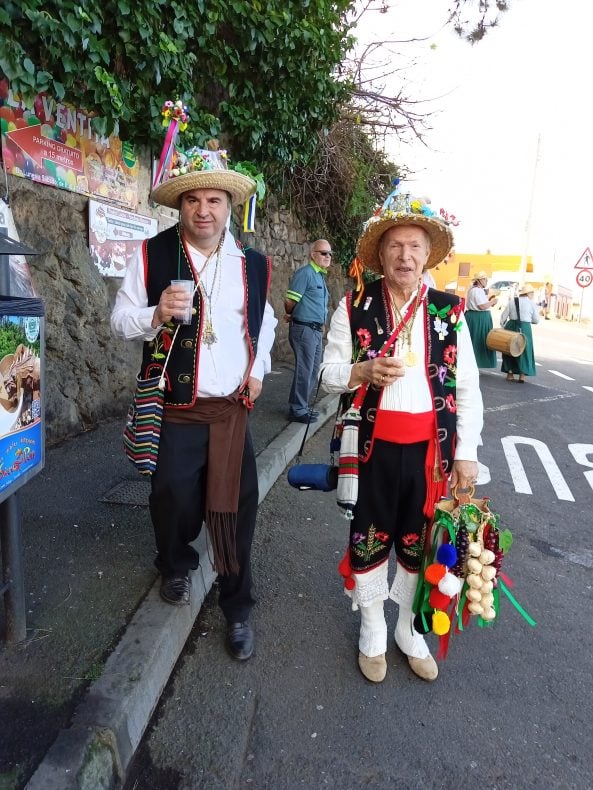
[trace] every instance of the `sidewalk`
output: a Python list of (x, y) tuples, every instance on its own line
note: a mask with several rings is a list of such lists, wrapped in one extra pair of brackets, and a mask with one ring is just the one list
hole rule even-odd
[[(158, 595), (158, 578), (152, 564), (154, 546), (147, 506), (149, 483), (135, 473), (120, 448), (123, 417), (48, 450), (45, 469), (20, 491), (27, 603), (27, 640), (17, 645), (0, 644), (0, 790), (29, 789), (108, 788), (127, 768), (214, 577), (208, 561), (194, 573), (192, 606), (179, 609), (163, 605)], [(250, 418), (259, 471), (261, 500), (300, 447), (305, 426), (288, 422), (286, 400), (293, 370), (280, 364), (265, 381), (262, 396)], [(336, 399), (328, 395), (319, 402), (320, 420), (310, 427), (310, 436), (335, 413)]]

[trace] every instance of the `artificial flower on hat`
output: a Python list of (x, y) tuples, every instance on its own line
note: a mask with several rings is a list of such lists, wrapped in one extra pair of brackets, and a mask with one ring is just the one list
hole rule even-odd
[(365, 268), (378, 273), (382, 273), (379, 258), (379, 247), (382, 235), (393, 226), (418, 225), (426, 231), (431, 241), (431, 251), (425, 269), (432, 268), (443, 261), (450, 253), (453, 246), (453, 235), (450, 227), (460, 224), (455, 216), (442, 209), (438, 213), (432, 209), (429, 198), (423, 197), (415, 197), (401, 191), (399, 178), (394, 180), (394, 188), (383, 204), (365, 224), (357, 246), (357, 258)]

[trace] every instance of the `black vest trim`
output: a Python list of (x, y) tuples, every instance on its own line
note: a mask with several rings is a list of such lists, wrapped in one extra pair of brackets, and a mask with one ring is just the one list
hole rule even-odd
[[(200, 289), (196, 289), (193, 306), (195, 311), (191, 325), (180, 325), (167, 368), (168, 385), (165, 391), (165, 401), (167, 405), (182, 408), (189, 408), (195, 403), (197, 395), (200, 346), (203, 328), (203, 301)], [(162, 292), (170, 283), (171, 279), (195, 279), (189, 253), (180, 233), (180, 226), (177, 224), (143, 243), (145, 282), (149, 306), (157, 306)], [(245, 308), (245, 328), (249, 362), (241, 390), (245, 386), (255, 359), (271, 277), (271, 262), (268, 257), (251, 248), (245, 250), (237, 241), (237, 246), (243, 252), (242, 262)], [(153, 341), (144, 342), (141, 376), (145, 377), (148, 367), (155, 376), (163, 365), (175, 328), (165, 325)]]

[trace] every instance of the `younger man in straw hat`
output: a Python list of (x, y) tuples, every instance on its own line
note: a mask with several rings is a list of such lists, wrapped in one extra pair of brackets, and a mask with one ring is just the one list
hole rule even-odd
[[(479, 388), (479, 377), (459, 298), (427, 287), (422, 281), (423, 271), (439, 264), (448, 254), (453, 244), (451, 229), (420, 200), (411, 201), (396, 191), (387, 199), (381, 212), (368, 221), (358, 244), (358, 260), (381, 278), (343, 297), (331, 321), (322, 367), (324, 387), (331, 392), (354, 393), (362, 386), (368, 386), (360, 411), (358, 499), (354, 507), (348, 549), (339, 569), (347, 576), (345, 591), (361, 614), (358, 665), (365, 678), (378, 683), (386, 676), (387, 629), (383, 602), (390, 597), (400, 605), (394, 641), (407, 658), (412, 671), (427, 682), (436, 679), (439, 670), (422, 635), (414, 630), (412, 607), (429, 523), (436, 503), (445, 494), (448, 481), (452, 487), (471, 487), (477, 478), (477, 452), (482, 424), (482, 400)], [(398, 564), (391, 589), (388, 584), (388, 560), (393, 547)], [(397, 328), (397, 338), (388, 356), (377, 356)]]
[[(228, 169), (221, 152), (193, 150), (183, 174), (173, 175), (154, 189), (150, 198), (162, 205), (180, 209), (179, 224), (146, 241), (126, 272), (111, 318), (113, 331), (120, 337), (144, 340), (141, 376), (157, 375), (169, 348), (171, 352), (166, 371), (165, 405), (157, 468), (151, 479), (150, 509), (158, 552), (155, 563), (162, 575), (161, 598), (172, 605), (190, 603), (190, 571), (198, 567), (199, 557), (192, 545), (205, 519), (213, 547), (215, 567), (221, 577), (219, 602), (228, 624), (229, 650), (240, 661), (251, 657), (255, 641), (249, 615), (254, 604), (250, 557), (258, 500), (258, 484), (254, 453), (247, 420), (248, 409), (261, 393), (263, 376), (270, 370), (270, 353), (277, 321), (267, 300), (271, 269), (270, 259), (253, 250), (244, 251), (226, 228), (232, 205), (244, 203), (256, 191), (253, 180)], [(170, 323), (191, 297), (170, 281), (187, 279), (195, 283), (192, 324), (180, 326), (176, 336)]]

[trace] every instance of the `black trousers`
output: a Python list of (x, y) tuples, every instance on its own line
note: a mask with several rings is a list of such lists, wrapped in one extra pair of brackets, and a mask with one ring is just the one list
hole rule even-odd
[(388, 559), (392, 546), (398, 560), (408, 571), (419, 571), (426, 538), (426, 519), (423, 509), (426, 493), (425, 465), (428, 442), (397, 444), (375, 439), (370, 459), (359, 465), (359, 491), (353, 519), (350, 523), (350, 558), (352, 570), (359, 572), (368, 571)]
[[(168, 423), (164, 421), (162, 425), (157, 468), (152, 477), (152, 489), (149, 499), (150, 511), (154, 529), (157, 551), (156, 566), (164, 576), (197, 568), (199, 564), (199, 554), (190, 544), (200, 533), (204, 521), (208, 462), (209, 425)], [(240, 568), (239, 573), (220, 577), (219, 605), (229, 623), (247, 620), (255, 602), (252, 591), (251, 548), (256, 521), (258, 500), (258, 484), (256, 462), (249, 427), (247, 427), (242, 463), (237, 524), (237, 557)]]

